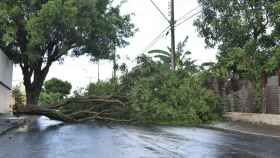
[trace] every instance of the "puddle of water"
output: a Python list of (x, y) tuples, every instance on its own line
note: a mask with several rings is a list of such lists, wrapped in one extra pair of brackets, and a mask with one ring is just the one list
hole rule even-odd
[(31, 121), (25, 125), (18, 128), (19, 129), (14, 130), (19, 133), (24, 133), (33, 132), (37, 131), (37, 132), (46, 130), (47, 129), (51, 127), (58, 126), (63, 124), (62, 122), (58, 121), (51, 120), (46, 117), (33, 117), (35, 118), (31, 118)]

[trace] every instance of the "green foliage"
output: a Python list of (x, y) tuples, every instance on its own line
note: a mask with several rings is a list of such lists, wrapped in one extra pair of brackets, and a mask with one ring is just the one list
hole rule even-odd
[(72, 86), (69, 82), (60, 80), (55, 78), (49, 80), (44, 83), (44, 89), (40, 96), (39, 101), (40, 105), (47, 105), (61, 102), (62, 101), (70, 94), (72, 87)]
[(62, 102), (65, 98), (63, 94), (59, 93), (46, 92), (42, 92), (40, 96), (39, 102), (42, 106), (54, 104)]
[(119, 92), (118, 84), (114, 82), (105, 82), (101, 81), (101, 82), (94, 83), (90, 83), (87, 88), (86, 91), (86, 95), (93, 96), (113, 96), (119, 94), (118, 90)]
[(219, 51), (218, 60), (230, 73), (232, 71), (250, 79), (256, 80), (259, 74), (266, 72), (278, 66), (278, 63), (275, 62), (275, 53), (277, 49), (277, 43), (279, 40), (278, 36), (279, 19), (277, 18), (279, 14), (279, 2), (275, 1), (241, 1), (231, 0), (227, 1), (221, 0), (200, 0), (199, 2), (202, 6), (203, 9), (202, 14), (195, 22), (201, 36), (205, 38), (206, 46), (213, 47), (218, 46)]
[(202, 74), (193, 72), (186, 69), (184, 70), (178, 70), (174, 72), (170, 70), (169, 65), (153, 61), (152, 58), (143, 55), (138, 58), (138, 65), (130, 72), (121, 78), (120, 90), (121, 94), (128, 96), (130, 103), (130, 116), (141, 122), (148, 123), (173, 124), (187, 125), (205, 122), (218, 119), (222, 112), (220, 98), (211, 91), (204, 87), (204, 79)]
[(222, 110), (219, 106), (219, 98), (211, 91), (203, 87), (199, 77), (195, 75), (192, 76), (187, 73), (179, 72), (163, 71), (148, 77), (144, 77), (137, 80), (134, 87), (132, 87), (130, 94), (130, 98), (133, 118), (134, 116), (140, 121), (145, 122), (160, 123), (183, 124), (187, 125), (192, 124), (200, 123), (217, 119), (220, 115)]
[(12, 90), (12, 95), (15, 101), (15, 107), (21, 107), (25, 105), (26, 99), (24, 94), (21, 90), (19, 86), (15, 86)]
[[(177, 70), (181, 69), (180, 70), (184, 69), (193, 72), (197, 71), (197, 68), (195, 64), (195, 61), (188, 57), (191, 53), (191, 52), (185, 50), (184, 48), (187, 42), (188, 38), (188, 37), (183, 41), (178, 43), (176, 51), (176, 55), (175, 60), (176, 64), (176, 68)], [(172, 55), (171, 50), (168, 46), (168, 51), (160, 50), (152, 50), (148, 52), (150, 54), (155, 56), (152, 57), (159, 59), (159, 61), (163, 64), (171, 65), (171, 63)]]
[[(132, 36), (134, 27), (130, 22), (130, 16), (128, 15), (120, 16), (120, 6), (112, 7), (112, 1), (106, 0), (49, 0), (43, 1), (37, 0), (29, 1), (5, 0), (0, 2), (0, 18), (1, 28), (0, 33), (1, 48), (3, 48), (8, 56), (16, 63), (23, 63), (29, 61), (38, 62), (41, 57), (46, 58), (46, 60), (40, 62), (50, 62), (58, 60), (62, 56), (66, 54), (71, 48), (80, 48), (75, 50), (77, 54), (78, 49), (80, 54), (88, 53), (94, 56), (99, 55), (103, 57), (108, 56), (113, 48), (111, 46), (113, 42), (117, 46), (124, 46), (128, 43), (125, 38)], [(20, 48), (20, 50), (14, 49), (14, 47)]]
[(49, 93), (55, 93), (53, 94), (58, 93), (62, 95), (62, 96), (66, 96), (70, 94), (72, 87), (71, 83), (67, 82), (68, 81), (63, 81), (59, 79), (54, 78), (49, 80), (44, 83), (44, 92)]
[(64, 56), (71, 52), (77, 56), (87, 54), (92, 58), (105, 59), (111, 59), (113, 50), (117, 47), (124, 47), (128, 44), (127, 39), (134, 34), (134, 26), (130, 21), (130, 15), (121, 15), (120, 10), (120, 5), (113, 7), (113, 0), (0, 0), (0, 47), (9, 58), (16, 64), (20, 64), (24, 78), (24, 85), (26, 88), (27, 102), (31, 104), (36, 104), (46, 77), (52, 64), (57, 61), (62, 62)]
[(212, 121), (220, 118), (223, 110), (221, 106), (221, 99), (213, 92), (204, 87), (205, 78), (204, 77), (205, 72), (197, 73), (191, 72), (188, 70), (183, 70), (171, 71), (169, 65), (153, 61), (151, 57), (143, 55), (137, 58), (138, 64), (133, 70), (125, 74), (121, 77), (119, 82), (104, 82), (92, 83), (87, 87), (85, 95), (92, 96), (119, 96), (126, 97), (129, 103), (127, 111), (128, 111), (127, 115), (122, 118), (125, 119), (132, 119), (140, 123), (150, 123), (176, 125), (188, 125)]

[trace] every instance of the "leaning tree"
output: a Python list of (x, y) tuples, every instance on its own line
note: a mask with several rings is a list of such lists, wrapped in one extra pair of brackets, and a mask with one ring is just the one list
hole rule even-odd
[(77, 56), (87, 54), (93, 58), (97, 56), (100, 58), (109, 58), (114, 47), (122, 47), (128, 44), (126, 39), (132, 36), (134, 27), (130, 22), (130, 15), (120, 15), (120, 6), (113, 6), (112, 0), (0, 0), (0, 47), (4, 52), (14, 63), (19, 65), (22, 71), (27, 100), (27, 104), (37, 105), (42, 88), (42, 86), (51, 66), (55, 62), (62, 62), (64, 57), (68, 54), (72, 53)]

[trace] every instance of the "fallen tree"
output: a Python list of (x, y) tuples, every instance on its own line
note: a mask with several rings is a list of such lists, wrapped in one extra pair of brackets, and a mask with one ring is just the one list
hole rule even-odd
[(94, 120), (112, 121), (117, 122), (128, 122), (133, 121), (128, 119), (127, 114), (129, 109), (128, 104), (128, 100), (126, 97), (114, 96), (88, 96), (84, 97), (80, 97), (72, 98), (68, 99), (61, 103), (57, 104), (44, 106), (32, 105), (28, 105), (21, 107), (16, 106), (13, 108), (14, 114), (18, 116), (23, 115), (34, 115), (45, 116), (51, 119), (60, 121), (73, 123)]

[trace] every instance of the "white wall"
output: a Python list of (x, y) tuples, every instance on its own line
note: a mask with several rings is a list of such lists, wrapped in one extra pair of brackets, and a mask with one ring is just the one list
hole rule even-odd
[[(9, 60), (8, 59), (4, 53), (0, 50), (0, 81), (4, 83), (6, 85), (11, 88), (12, 86), (12, 79), (13, 65), (11, 61)], [(9, 107), (10, 101), (11, 91), (1, 85), (0, 86), (0, 113), (5, 113), (9, 112)]]
[(7, 85), (7, 86), (12, 87), (12, 79), (13, 65), (12, 63), (0, 49), (0, 81), (1, 81)]
[(5, 88), (0, 85), (0, 113), (9, 113), (10, 109), (9, 107), (11, 99), (10, 96), (11, 98), (11, 92), (9, 91)]

